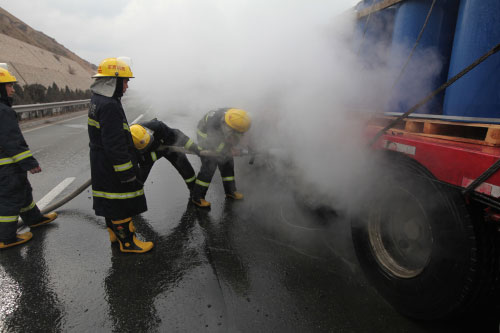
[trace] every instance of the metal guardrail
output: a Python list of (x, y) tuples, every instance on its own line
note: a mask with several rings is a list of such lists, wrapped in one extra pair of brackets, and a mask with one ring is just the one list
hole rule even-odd
[(69, 101), (59, 102), (38, 104), (22, 105), (13, 106), (13, 108), (16, 112), (19, 120), (25, 120), (29, 119), (46, 117), (70, 112), (79, 111), (88, 108), (90, 103), (90, 99), (84, 100)]

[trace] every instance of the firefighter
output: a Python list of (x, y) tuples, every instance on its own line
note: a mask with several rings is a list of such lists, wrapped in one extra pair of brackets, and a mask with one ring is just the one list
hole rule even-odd
[(19, 126), (16, 113), (12, 108), (12, 97), (15, 91), (13, 86), (16, 81), (15, 77), (9, 72), (6, 64), (0, 64), (0, 250), (24, 243), (32, 238), (32, 232), (17, 233), (17, 222), (20, 215), (25, 224), (32, 228), (38, 227), (53, 221), (58, 216), (55, 211), (43, 216), (33, 199), (32, 190), (27, 174), (27, 170), (33, 175), (42, 171), (37, 161), (33, 156), (23, 136)]
[(201, 156), (201, 167), (196, 179), (192, 192), (192, 202), (198, 206), (204, 208), (210, 208), (210, 203), (204, 199), (208, 189), (215, 170), (219, 167), (226, 197), (238, 200), (243, 199), (243, 194), (236, 191), (234, 172), (234, 167), (233, 150), (240, 140), (243, 134), (250, 128), (251, 120), (246, 111), (234, 108), (221, 108), (207, 113), (198, 123), (197, 130), (198, 145), (204, 150), (210, 150), (217, 154), (213, 156)]
[(194, 153), (199, 156), (200, 154), (200, 149), (193, 141), (180, 130), (171, 128), (164, 123), (156, 119), (138, 124), (131, 125), (130, 128), (134, 144), (139, 153), (139, 162), (140, 170), (139, 181), (145, 182), (155, 161), (162, 157), (166, 158), (176, 169), (183, 178), (189, 190), (192, 190), (196, 177), (195, 172), (188, 159), (185, 153), (176, 151), (162, 146), (174, 146), (181, 147)]
[(140, 253), (148, 252), (153, 246), (153, 242), (143, 242), (136, 237), (132, 217), (146, 211), (147, 205), (142, 184), (137, 178), (139, 174), (136, 153), (126, 116), (121, 103), (121, 98), (127, 89), (129, 79), (134, 77), (126, 58), (107, 58), (100, 63), (97, 73), (92, 77), (96, 80), (91, 86), (91, 99), (88, 117), (88, 129), (90, 144), (90, 158), (93, 200), (93, 205), (96, 215), (105, 217), (111, 243), (118, 241), (121, 252)]

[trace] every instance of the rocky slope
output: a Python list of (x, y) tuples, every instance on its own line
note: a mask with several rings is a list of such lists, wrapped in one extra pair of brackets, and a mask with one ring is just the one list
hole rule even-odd
[(60, 87), (68, 86), (72, 90), (79, 89), (84, 90), (88, 89), (92, 80), (90, 76), (96, 71), (96, 66), (82, 59), (50, 37), (32, 28), (0, 7), (0, 62), (6, 62), (21, 85), (37, 83), (48, 86), (54, 82)]

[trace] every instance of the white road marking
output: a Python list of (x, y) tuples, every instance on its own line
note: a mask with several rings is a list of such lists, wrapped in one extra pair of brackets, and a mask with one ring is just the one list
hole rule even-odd
[(87, 116), (89, 115), (86, 114), (76, 117), (63, 120), (55, 122), (45, 125), (22, 131), (23, 133), (27, 133), (32, 131), (40, 129), (57, 124), (65, 122), (76, 119), (83, 117), (89, 117)]
[(63, 126), (71, 128), (81, 129), (85, 129), (86, 130), (88, 126), (87, 124), (64, 124)]
[(55, 187), (40, 200), (37, 203), (38, 208), (41, 210), (44, 208), (58, 195), (75, 180), (75, 177), (69, 177), (64, 180), (59, 184)]

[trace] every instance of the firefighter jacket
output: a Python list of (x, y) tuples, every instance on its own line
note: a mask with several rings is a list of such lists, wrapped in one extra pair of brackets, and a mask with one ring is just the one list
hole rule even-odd
[(0, 101), (0, 175), (23, 174), (30, 170), (39, 166), (39, 164), (33, 156), (23, 136), (18, 123), (16, 112), (2, 99)]
[(226, 142), (222, 128), (222, 126), (225, 122), (224, 118), (226, 112), (230, 108), (223, 108), (210, 111), (198, 122), (197, 131), (198, 145), (204, 149), (214, 151), (222, 155), (232, 156), (231, 151), (232, 146)]
[(160, 146), (173, 146), (182, 147), (198, 155), (199, 155), (200, 151), (199, 147), (195, 144), (193, 140), (191, 139), (181, 131), (177, 129), (171, 128), (163, 122), (155, 118), (149, 121), (139, 123), (140, 125), (153, 131), (153, 141), (151, 145), (145, 149), (139, 151), (140, 179), (144, 182), (155, 161), (169, 153), (169, 149), (162, 148), (160, 151)]
[(91, 99), (88, 118), (88, 129), (90, 144), (90, 157), (92, 184), (93, 205), (96, 215), (102, 216), (116, 220), (134, 216), (147, 210), (146, 201), (142, 184), (136, 180), (138, 173), (137, 157), (126, 117), (120, 99), (116, 97), (107, 97), (93, 92)]

